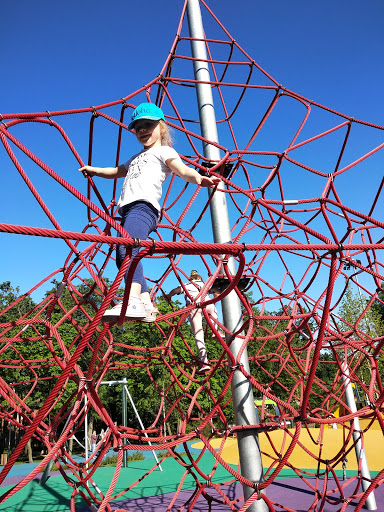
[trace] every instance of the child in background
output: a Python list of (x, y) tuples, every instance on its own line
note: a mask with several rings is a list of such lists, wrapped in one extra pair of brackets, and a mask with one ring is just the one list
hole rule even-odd
[[(130, 158), (127, 162), (116, 167), (108, 167), (104, 168), (89, 166), (85, 166), (79, 169), (86, 176), (113, 179), (123, 177), (125, 178), (118, 203), (119, 213), (122, 218), (121, 224), (131, 237), (145, 240), (156, 227), (159, 216), (160, 206), (159, 202), (162, 195), (162, 185), (171, 173), (175, 173), (187, 182), (207, 187), (215, 187), (221, 180), (217, 177), (206, 177), (185, 165), (178, 154), (171, 146), (171, 138), (161, 109), (152, 103), (142, 103), (133, 111), (131, 121), (128, 128), (134, 132), (138, 140), (143, 146), (142, 150)], [(156, 309), (152, 304), (140, 261), (136, 268), (131, 285), (129, 301), (125, 315), (125, 320), (133, 319), (151, 323), (156, 320)], [(103, 318), (104, 322), (116, 322), (120, 316), (122, 304), (118, 304), (104, 313)], [(119, 269), (126, 254), (126, 247), (119, 245), (116, 251), (116, 263)], [(132, 260), (138, 252), (140, 248), (132, 248)]]
[(98, 436), (97, 437), (96, 431), (93, 431), (91, 437), (91, 447), (92, 453), (95, 453), (97, 444), (97, 440)]
[[(199, 361), (199, 365), (197, 373), (202, 374), (207, 372), (211, 369), (208, 364), (208, 360), (204, 336), (202, 320), (203, 317), (201, 309), (198, 307), (191, 311), (188, 318), (190, 322), (195, 339)], [(204, 285), (204, 282), (196, 270), (192, 270), (189, 278), (189, 282), (175, 288), (165, 295), (166, 300), (170, 300), (173, 295), (184, 293), (185, 301), (187, 306), (192, 303), (197, 296)], [(216, 319), (218, 318), (217, 311), (214, 304), (210, 304), (206, 307), (206, 311)], [(197, 298), (196, 303), (200, 303), (200, 298)]]

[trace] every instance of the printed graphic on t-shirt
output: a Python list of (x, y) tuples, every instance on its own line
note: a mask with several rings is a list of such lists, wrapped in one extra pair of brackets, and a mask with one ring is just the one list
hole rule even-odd
[(129, 171), (127, 175), (128, 180), (130, 180), (138, 178), (142, 173), (143, 166), (145, 166), (148, 162), (148, 154), (144, 153), (137, 156), (131, 163), (129, 167)]
[(140, 177), (143, 171), (144, 166), (148, 164), (148, 155), (145, 153), (139, 155), (132, 160), (128, 167), (128, 171), (123, 184), (121, 195), (121, 197), (124, 197), (125, 192), (129, 185), (127, 184), (131, 181), (136, 179)]
[(168, 146), (157, 146), (146, 150), (144, 150), (130, 158), (124, 165), (127, 171), (118, 204), (120, 208), (125, 205), (138, 200), (142, 200), (152, 204), (159, 212), (161, 208), (159, 201), (162, 195), (162, 186), (167, 177), (171, 174), (171, 170), (167, 166), (165, 162), (170, 158), (180, 158), (175, 150)]

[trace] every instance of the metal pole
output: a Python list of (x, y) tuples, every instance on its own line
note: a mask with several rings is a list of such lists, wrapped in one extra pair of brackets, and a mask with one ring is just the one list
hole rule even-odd
[[(199, 0), (188, 0), (187, 7), (188, 22), (191, 41), (192, 58), (198, 59), (193, 61), (195, 78), (198, 82), (209, 82), (210, 78), (204, 36)], [(241, 470), (242, 475), (256, 484), (263, 482), (264, 478), (258, 436), (255, 430), (243, 432), (239, 431), (237, 436)], [(235, 370), (232, 382), (232, 392), (236, 425), (256, 425), (256, 416), (252, 386), (239, 370)], [(206, 139), (218, 143), (218, 138), (211, 86), (209, 83), (196, 83), (196, 90), (202, 136)], [(228, 243), (231, 239), (231, 233), (225, 193), (216, 191), (212, 199), (210, 208), (214, 242), (219, 243)], [(225, 327), (231, 332), (236, 332), (242, 325), (241, 302), (233, 290), (222, 302), (223, 319)], [(220, 150), (211, 144), (204, 143), (204, 155), (208, 160), (218, 161), (220, 157)], [(242, 344), (242, 339), (227, 336), (227, 342), (231, 341), (230, 349), (236, 359)], [(269, 509), (264, 500), (257, 500), (248, 508), (248, 512), (265, 512)], [(245, 349), (239, 362), (249, 374), (249, 364), (247, 350)], [(244, 485), (244, 495), (247, 500), (254, 492), (254, 488)], [(228, 263), (229, 271), (235, 275), (235, 264), (232, 257)]]
[[(88, 419), (87, 402), (88, 404), (87, 394), (85, 394), (84, 397), (85, 417), (84, 422), (85, 436), (84, 440), (85, 450), (85, 460), (89, 459), (88, 458), (88, 452), (89, 448), (88, 443)], [(86, 469), (88, 466), (88, 462), (86, 465)]]
[[(122, 388), (122, 425), (127, 428), (127, 400), (126, 389), (127, 389), (125, 385), (127, 381), (125, 377), (122, 382), (123, 383)], [(125, 468), (128, 466), (127, 461), (127, 455), (128, 455), (126, 450), (124, 450), (123, 453), (123, 467)], [(123, 438), (123, 446), (126, 445), (126, 438)]]
[(53, 459), (51, 459), (48, 463), (45, 468), (42, 476), (39, 482), (38, 481), (39, 485), (43, 485), (48, 479), (49, 478), (49, 474), (51, 470), (54, 463)]
[[(353, 432), (352, 434), (355, 445), (355, 451), (358, 465), (361, 458), (361, 477), (362, 475), (361, 483), (364, 493), (368, 488), (370, 486), (371, 478), (365, 451), (362, 445), (361, 439), (363, 434), (362, 433), (360, 425), (359, 418), (355, 417), (353, 420)], [(344, 386), (344, 391), (346, 403), (351, 412), (353, 413), (357, 412), (357, 409), (348, 366), (345, 360), (342, 367), (342, 379)], [(367, 510), (377, 510), (376, 500), (373, 492), (368, 496), (364, 506)]]
[[(49, 474), (51, 470), (54, 463), (54, 461), (52, 457), (46, 466), (43, 474), (39, 482), (39, 485), (43, 485), (48, 479), (49, 478)], [(65, 430), (71, 418), (71, 416), (68, 416), (68, 417), (63, 430)]]
[[(132, 407), (134, 410), (136, 416), (143, 431), (145, 429), (140, 416), (136, 408), (132, 398), (126, 385), (124, 385), (125, 391), (131, 403)], [(152, 452), (157, 463), (159, 463), (159, 462), (158, 458), (155, 451), (153, 449)], [(148, 440), (148, 444), (152, 447), (152, 444), (150, 440)], [(145, 432), (144, 434), (146, 438), (148, 438), (148, 434)], [(162, 468), (160, 464), (159, 464), (159, 468), (162, 472)]]
[[(362, 462), (361, 464), (362, 488), (364, 493), (369, 486), (371, 478), (368, 464), (364, 447), (362, 447), (361, 438), (362, 433), (360, 425), (359, 418), (355, 417), (353, 421), (353, 439), (355, 443), (355, 452), (358, 465), (361, 457)], [(346, 403), (351, 412), (353, 413), (357, 412), (356, 403), (348, 366), (346, 359), (342, 366), (342, 379)], [(368, 497), (364, 506), (367, 510), (377, 510), (375, 497), (373, 491)], [(346, 458), (343, 461), (343, 479), (346, 480)], [(317, 340), (318, 332), (313, 335), (314, 344)], [(308, 339), (310, 338), (302, 331), (302, 334)]]
[[(127, 385), (127, 381), (124, 376), (123, 380), (117, 381), (104, 381), (100, 383), (103, 385), (110, 385), (108, 386), (123, 384), (122, 395), (122, 424), (127, 427), (127, 396), (129, 399), (131, 404), (137, 418), (142, 429), (144, 430), (144, 426), (142, 422), (141, 418), (137, 410), (133, 400), (129, 392)], [(162, 469), (155, 451), (153, 449), (152, 452), (155, 459), (158, 464), (159, 470), (162, 471)], [(127, 454), (124, 450), (123, 459), (123, 467), (127, 467)], [(127, 443), (125, 437), (123, 440), (123, 445)], [(148, 440), (148, 445), (152, 446), (151, 440)], [(143, 434), (149, 439), (147, 433)]]

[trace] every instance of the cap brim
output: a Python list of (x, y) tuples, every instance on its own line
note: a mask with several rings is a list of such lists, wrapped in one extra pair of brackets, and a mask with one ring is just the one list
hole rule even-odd
[(137, 117), (135, 120), (131, 121), (129, 125), (128, 124), (128, 129), (131, 130), (134, 128), (134, 124), (137, 123), (135, 122), (141, 119), (156, 120), (154, 121), (163, 119), (162, 117), (156, 116), (145, 115), (143, 116)]

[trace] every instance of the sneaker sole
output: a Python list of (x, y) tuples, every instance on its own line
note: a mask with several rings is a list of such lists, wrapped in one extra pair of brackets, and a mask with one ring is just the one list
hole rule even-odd
[[(120, 316), (121, 315), (108, 315), (104, 317), (102, 317), (102, 320), (107, 323), (117, 322), (119, 320)], [(136, 315), (132, 314), (128, 315), (130, 316), (125, 316), (125, 320), (123, 321), (127, 321), (132, 319), (137, 320), (144, 320), (145, 316), (142, 315), (144, 314), (138, 313)]]
[(119, 318), (119, 316), (107, 315), (108, 316), (103, 316), (101, 320), (104, 322), (109, 323), (116, 322)]
[(156, 321), (156, 317), (154, 316), (150, 316), (149, 318), (149, 316), (144, 318), (143, 317), (142, 322), (148, 323), (152, 323)]
[(129, 315), (127, 311), (124, 318), (145, 318), (146, 316), (146, 314), (142, 312), (130, 312)]

